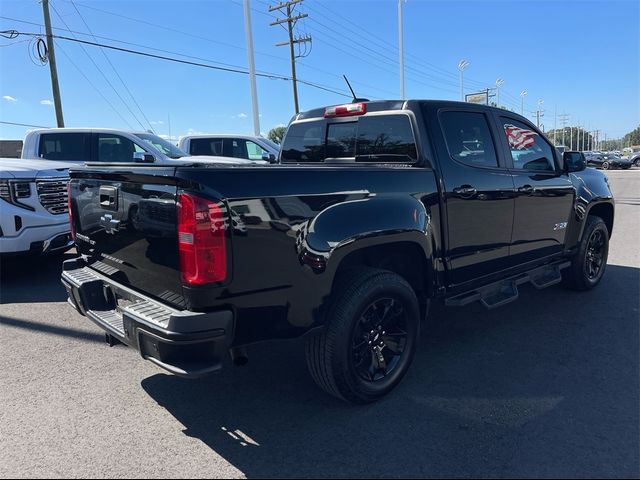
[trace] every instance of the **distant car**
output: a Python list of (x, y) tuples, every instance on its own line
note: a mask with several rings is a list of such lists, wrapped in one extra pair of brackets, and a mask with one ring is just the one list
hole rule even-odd
[(69, 249), (73, 244), (70, 229), (67, 198), (68, 168), (73, 165), (56, 161), (0, 158), (0, 254), (4, 255), (24, 253), (36, 255), (63, 252)]
[(631, 164), (637, 167), (640, 167), (640, 152), (636, 152), (631, 154), (630, 154), (627, 159)]
[(592, 167), (599, 168), (606, 170), (613, 169), (628, 169), (632, 166), (632, 162), (627, 159), (623, 159), (616, 155), (607, 153), (605, 154), (598, 154), (584, 155), (587, 161), (587, 165)]
[(21, 158), (36, 158), (80, 164), (90, 163), (128, 163), (181, 164), (185, 162), (238, 164), (247, 163), (267, 163), (261, 159), (253, 160), (234, 159), (218, 156), (200, 156), (196, 158), (183, 151), (170, 142), (152, 133), (140, 131), (130, 131), (110, 129), (76, 128), (54, 128), (29, 131), (25, 139)]
[(254, 161), (258, 161), (262, 160), (271, 163), (276, 163), (279, 155), (279, 146), (270, 140), (263, 137), (257, 136), (225, 134), (212, 134), (208, 135), (190, 135), (179, 138), (178, 148), (193, 156), (210, 155), (246, 159)]

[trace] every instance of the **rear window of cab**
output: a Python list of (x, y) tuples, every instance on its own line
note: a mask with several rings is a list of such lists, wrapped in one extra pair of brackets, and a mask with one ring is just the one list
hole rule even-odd
[(322, 119), (292, 123), (289, 127), (283, 142), (281, 157), (282, 163), (317, 163), (336, 160), (377, 163), (414, 163), (417, 159), (417, 151), (410, 119), (407, 114), (391, 114), (387, 115), (374, 115), (354, 117), (346, 119)]

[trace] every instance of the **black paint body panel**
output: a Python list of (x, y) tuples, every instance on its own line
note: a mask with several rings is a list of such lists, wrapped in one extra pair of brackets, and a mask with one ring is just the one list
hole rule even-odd
[[(555, 174), (535, 175), (510, 170), (496, 117), (505, 113), (489, 107), (451, 102), (393, 102), (392, 108), (405, 108), (412, 119), (419, 159), (414, 165), (346, 164), (283, 165), (263, 166), (194, 165), (190, 166), (91, 165), (71, 171), (72, 209), (79, 251), (93, 268), (117, 282), (175, 307), (197, 311), (232, 310), (235, 318), (234, 346), (268, 339), (295, 337), (324, 322), (324, 309), (341, 262), (350, 255), (371, 247), (390, 245), (416, 253), (426, 287), (420, 294), (426, 297), (445, 296), (506, 276), (522, 268), (570, 254), (581, 237), (585, 216), (594, 205), (605, 204), (613, 208), (613, 197), (603, 174), (592, 170), (566, 175), (559, 166)], [(228, 278), (220, 284), (186, 288), (180, 279), (176, 226), (176, 199), (181, 190), (224, 202), (227, 220)], [(466, 109), (487, 115), (501, 165), (494, 169), (475, 168), (457, 163), (448, 155), (438, 120), (439, 110)], [(461, 198), (453, 189), (472, 184), (478, 192), (471, 198)], [(115, 187), (119, 195), (115, 206), (106, 193), (101, 203), (100, 187)], [(519, 185), (531, 184), (536, 188), (529, 194), (518, 194)], [(565, 226), (554, 231), (555, 223)], [(315, 115), (312, 110), (300, 117)], [(515, 114), (519, 121), (530, 123)]]

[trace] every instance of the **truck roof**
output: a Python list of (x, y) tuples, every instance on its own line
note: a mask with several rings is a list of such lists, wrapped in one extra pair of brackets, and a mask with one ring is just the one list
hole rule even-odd
[[(397, 100), (382, 100), (355, 102), (352, 103), (365, 103), (367, 106), (367, 113), (379, 111), (402, 110), (407, 110), (411, 104), (426, 104), (438, 108), (458, 108), (463, 107), (467, 109), (471, 108), (477, 110), (482, 111), (508, 112), (505, 110), (500, 108), (487, 105), (456, 101), (445, 100), (419, 99)], [(326, 108), (337, 105), (329, 105), (322, 107), (313, 109), (300, 113), (293, 118), (293, 121), (314, 118), (320, 118), (324, 117)], [(515, 115), (525, 118), (515, 112), (508, 111), (509, 115)], [(347, 102), (344, 104), (349, 104), (352, 102)]]
[(137, 134), (146, 134), (153, 133), (148, 131), (140, 130), (114, 129), (115, 128), (95, 128), (91, 127), (73, 128), (65, 127), (63, 128), (42, 128), (29, 130), (27, 134), (36, 133), (54, 133), (58, 132), (75, 133), (85, 133), (89, 132), (104, 133), (124, 133), (136, 135)]

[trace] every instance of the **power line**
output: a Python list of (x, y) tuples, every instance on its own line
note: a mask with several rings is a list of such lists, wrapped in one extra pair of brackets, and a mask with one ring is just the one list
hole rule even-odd
[(92, 81), (88, 77), (85, 73), (73, 60), (69, 54), (68, 55), (61, 45), (58, 45), (58, 47), (68, 60), (78, 71), (85, 79), (87, 82), (117, 114), (129, 128), (129, 129), (133, 130), (132, 126), (124, 117), (121, 113), (120, 110), (115, 107)]
[[(326, 38), (322, 38), (322, 42), (335, 49), (347, 55), (360, 61), (364, 62), (385, 72), (395, 76), (396, 72), (389, 69), (390, 63), (377, 56), (361, 50), (361, 53), (373, 59), (376, 63), (364, 59), (352, 51), (348, 51), (327, 40)], [(456, 90), (436, 85), (430, 84), (407, 73), (406, 77), (414, 82), (431, 88), (453, 93), (457, 92)], [(323, 36), (314, 27), (310, 27), (316, 36)]]
[[(332, 77), (343, 80), (342, 76), (335, 73), (308, 64), (301, 61), (297, 61), (296, 64), (315, 71), (320, 72)], [(355, 80), (350, 81), (354, 84), (360, 85), (364, 87), (382, 92), (394, 94), (393, 92), (362, 82)], [(251, 10), (256, 13), (270, 18), (271, 19), (277, 19), (276, 16), (262, 11), (252, 7)], [(233, 0), (229, 0), (236, 5), (242, 7), (242, 4)], [(270, 5), (266, 2), (258, 0), (258, 2), (266, 6)], [(374, 96), (366, 94), (362, 95), (368, 98), (375, 98)], [(304, 22), (305, 19), (301, 20)]]
[[(248, 75), (248, 71), (240, 69), (240, 67), (233, 68), (219, 66), (184, 60), (177, 58), (154, 54), (117, 46), (69, 37), (62, 35), (53, 35), (54, 38), (71, 42), (105, 48), (126, 53), (178, 63), (227, 72)], [(322, 90), (349, 98), (351, 98), (351, 95), (316, 82), (299, 79), (297, 82)], [(291, 77), (279, 74), (260, 72), (255, 76), (272, 79), (290, 81)], [(37, 37), (41, 34), (30, 32), (17, 32), (21, 35)]]
[[(159, 24), (138, 18), (128, 16), (77, 2), (77, 5), (81, 7), (128, 20), (172, 32), (216, 44), (228, 47), (245, 51), (247, 49), (241, 46), (216, 40), (200, 35)], [(258, 51), (254, 53), (264, 56), (277, 59), (283, 61), (287, 61), (287, 59), (274, 55)], [(241, 6), (243, 4), (237, 4)]]
[[(152, 132), (156, 133), (155, 132), (151, 123), (140, 106), (135, 97), (132, 93), (123, 79), (107, 55), (101, 47), (100, 50), (104, 57), (107, 61), (118, 78), (145, 120), (149, 126)], [(84, 18), (73, 0), (70, 1), (78, 15), (93, 38), (96, 40), (91, 29)]]
[[(274, 6), (269, 6), (269, 12), (280, 11), (285, 17), (281, 19), (277, 19), (270, 23), (270, 26), (281, 25), (287, 24), (286, 29), (288, 33), (288, 41), (277, 43), (276, 46), (288, 46), (290, 53), (293, 92), (295, 113), (299, 113), (299, 107), (296, 76), (296, 58), (308, 55), (306, 48), (307, 44), (312, 42), (311, 36), (295, 36), (294, 32), (294, 28), (297, 22), (302, 19), (308, 17), (308, 14), (303, 13), (293, 16), (295, 8), (301, 4), (303, 0), (288, 0), (290, 1), (280, 3)], [(303, 55), (300, 51), (300, 47), (304, 45), (305, 52)], [(296, 55), (295, 51), (296, 45), (298, 48), (298, 54)]]
[[(107, 83), (121, 101), (122, 103), (139, 125), (145, 130), (144, 126), (118, 91), (106, 75), (86, 49), (81, 44), (81, 48), (85, 54)], [(50, 4), (56, 14), (65, 26), (70, 30), (70, 28), (62, 16), (53, 4)], [(76, 38), (74, 34), (71, 34), (78, 42), (82, 44), (83, 42)]]
[(5, 121), (0, 121), (0, 124), (3, 124), (17, 126), (29, 127), (38, 128), (52, 128), (52, 127), (36, 125), (13, 122)]

